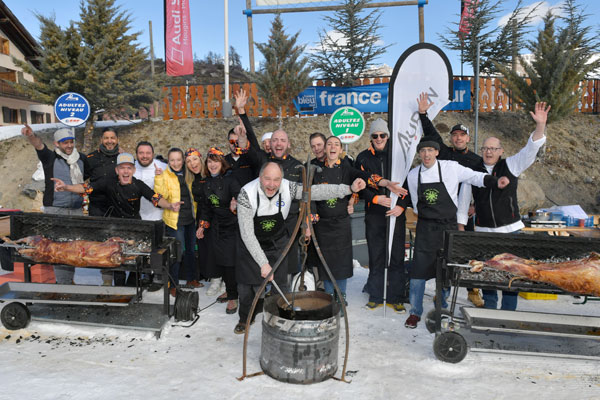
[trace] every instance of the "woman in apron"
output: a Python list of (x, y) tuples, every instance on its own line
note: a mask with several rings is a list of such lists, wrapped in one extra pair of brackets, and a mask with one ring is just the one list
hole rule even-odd
[[(334, 198), (316, 202), (316, 209), (312, 212), (318, 216), (318, 220), (314, 225), (315, 234), (323, 256), (345, 300), (346, 294), (347, 279), (353, 276), (352, 235), (350, 218), (348, 210), (351, 195), (343, 198)], [(344, 162), (340, 159), (343, 150), (341, 141), (336, 137), (329, 137), (325, 144), (325, 151), (326, 159), (321, 172), (317, 172), (314, 179), (314, 184), (345, 184), (350, 185), (356, 178), (360, 178), (369, 183), (374, 184), (371, 176), (367, 173), (354, 168), (348, 163)], [(334, 295), (334, 287), (331, 280), (319, 259), (318, 259), (319, 275), (323, 280), (325, 292)]]
[(238, 224), (234, 206), (235, 200), (240, 190), (240, 185), (232, 173), (229, 165), (224, 157), (224, 153), (218, 148), (212, 147), (208, 152), (205, 163), (207, 174), (206, 179), (192, 188), (194, 196), (198, 204), (198, 224), (197, 235), (199, 239), (206, 238), (208, 253), (206, 259), (207, 269), (222, 277), (226, 286), (226, 293), (218, 298), (219, 303), (227, 301), (226, 314), (235, 314), (238, 307), (238, 298), (237, 285), (235, 277), (236, 247), (236, 237), (238, 229)]

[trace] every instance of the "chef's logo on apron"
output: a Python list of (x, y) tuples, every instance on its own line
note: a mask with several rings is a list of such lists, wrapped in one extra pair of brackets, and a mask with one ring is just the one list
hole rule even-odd
[(333, 198), (326, 200), (326, 203), (329, 208), (335, 208), (337, 204), (338, 199), (336, 198)]
[(269, 232), (273, 230), (273, 229), (276, 225), (276, 220), (271, 219), (269, 220), (264, 220), (260, 222), (261, 227), (264, 232)]
[(279, 200), (274, 204), (278, 207), (283, 207), (285, 206), (285, 202), (283, 200), (279, 201)]
[(428, 189), (424, 191), (424, 196), (427, 203), (431, 205), (435, 205), (437, 202), (439, 195), (439, 191), (436, 189)]
[(220, 205), (220, 201), (219, 197), (214, 194), (211, 194), (208, 198), (210, 202), (213, 206), (217, 207)]

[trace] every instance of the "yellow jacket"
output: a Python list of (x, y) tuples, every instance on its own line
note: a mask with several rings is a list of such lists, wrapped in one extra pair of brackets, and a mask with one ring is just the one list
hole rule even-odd
[[(155, 180), (154, 191), (163, 196), (164, 199), (170, 203), (178, 202), (181, 198), (180, 189), (180, 184), (177, 175), (168, 168), (166, 168), (161, 175), (156, 175)], [(179, 213), (168, 209), (164, 209), (163, 215), (162, 219), (166, 225), (176, 230), (178, 221)], [(193, 201), (193, 214), (196, 215), (196, 208), (197, 206), (195, 201)], [(189, 184), (188, 188), (191, 198), (193, 199), (191, 184)]]

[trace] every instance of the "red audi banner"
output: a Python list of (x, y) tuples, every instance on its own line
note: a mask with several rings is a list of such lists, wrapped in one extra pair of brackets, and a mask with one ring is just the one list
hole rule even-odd
[(189, 0), (165, 0), (165, 45), (166, 73), (170, 76), (180, 76), (193, 74), (193, 57), (191, 35)]
[(475, 10), (477, 6), (477, 0), (461, 0), (461, 18), (459, 26), (459, 31), (462, 37), (469, 34), (470, 30), (470, 21), (473, 16)]

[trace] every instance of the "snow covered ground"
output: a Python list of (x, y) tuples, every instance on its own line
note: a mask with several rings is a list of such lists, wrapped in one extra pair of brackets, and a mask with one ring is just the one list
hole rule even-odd
[[(10, 331), (0, 328), (0, 399), (182, 399), (186, 398), (209, 399), (438, 399), (442, 398), (477, 399), (596, 399), (600, 398), (600, 378), (597, 361), (545, 357), (470, 352), (460, 364), (449, 364), (436, 360), (432, 350), (433, 335), (428, 333), (423, 322), (413, 331), (403, 326), (407, 315), (394, 314), (389, 308), (384, 320), (382, 308), (373, 311), (363, 308), (368, 298), (360, 292), (367, 276), (367, 270), (357, 267), (348, 287), (350, 334), (351, 340), (348, 367), (349, 384), (333, 380), (311, 385), (285, 384), (263, 375), (240, 382), (235, 378), (241, 376), (243, 335), (232, 334), (238, 315), (225, 315), (225, 304), (216, 304), (203, 311), (196, 325), (188, 329), (170, 324), (158, 340), (151, 335), (130, 330), (106, 329), (34, 321), (23, 331)], [(573, 305), (573, 298), (564, 296), (555, 301), (527, 301), (519, 298), (519, 309), (600, 316), (600, 304)], [(260, 371), (259, 361), (261, 333), (261, 323), (252, 326), (249, 342), (248, 373)], [(98, 271), (79, 269), (75, 278), (77, 283), (100, 284)], [(425, 299), (425, 312), (432, 308), (433, 282), (429, 282)], [(200, 307), (208, 306), (215, 299), (205, 296), (206, 288), (200, 288)], [(343, 366), (344, 330), (340, 334), (339, 369)], [(161, 292), (145, 295), (145, 301), (160, 302)], [(458, 302), (467, 304), (465, 289), (460, 289)]]

